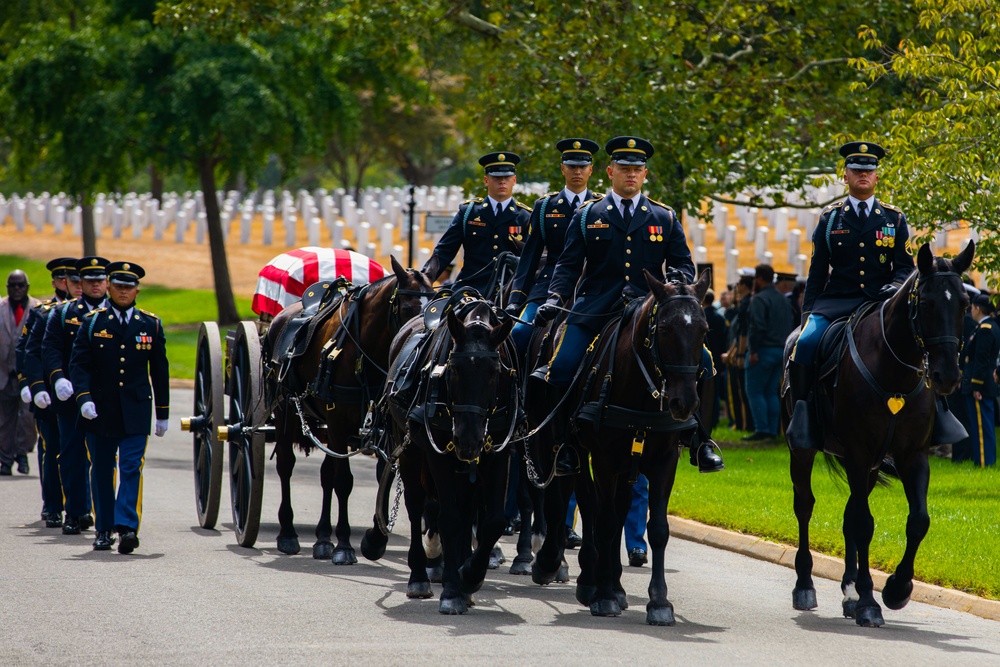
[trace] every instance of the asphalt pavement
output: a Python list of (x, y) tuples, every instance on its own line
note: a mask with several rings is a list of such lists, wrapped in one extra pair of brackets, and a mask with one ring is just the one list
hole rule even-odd
[[(173, 389), (170, 429), (165, 439), (150, 438), (146, 457), (141, 545), (133, 555), (91, 551), (92, 531), (70, 537), (41, 523), (38, 472), (0, 480), (0, 665), (234, 664), (528, 664), (841, 665), (853, 662), (882, 665), (1000, 665), (1000, 622), (915, 601), (900, 611), (884, 610), (886, 625), (879, 629), (862, 628), (842, 617), (839, 582), (816, 578), (819, 609), (800, 613), (790, 606), (795, 573), (786, 567), (693, 541), (672, 538), (667, 548), (667, 581), (678, 620), (674, 627), (650, 627), (644, 621), (649, 568), (626, 568), (623, 580), (631, 606), (619, 618), (596, 618), (575, 601), (572, 584), (533, 585), (528, 577), (509, 575), (509, 562), (489, 574), (470, 612), (463, 616), (440, 616), (437, 600), (409, 600), (404, 596), (407, 576), (404, 516), (382, 560), (341, 566), (311, 558), (312, 531), (320, 511), (319, 456), (298, 457), (292, 488), (302, 554), (288, 557), (276, 551), (278, 480), (271, 461), (266, 474), (261, 534), (254, 549), (234, 544), (226, 478), (218, 531), (198, 528), (194, 505), (190, 434), (179, 432), (179, 418), (190, 413), (191, 391)], [(359, 456), (353, 460), (355, 486), (350, 509), (356, 549), (371, 518), (375, 495), (374, 460)], [(508, 562), (515, 554), (513, 537), (501, 541)], [(571, 577), (579, 573), (575, 555), (570, 551)]]

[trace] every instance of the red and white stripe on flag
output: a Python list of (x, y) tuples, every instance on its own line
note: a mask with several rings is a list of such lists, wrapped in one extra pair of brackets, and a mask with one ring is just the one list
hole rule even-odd
[(350, 250), (315, 247), (304, 247), (281, 254), (273, 259), (260, 271), (252, 304), (253, 311), (259, 315), (264, 314), (276, 315), (285, 307), (298, 301), (308, 286), (320, 281), (332, 281), (339, 277), (344, 277), (355, 285), (362, 285), (381, 279), (387, 273), (382, 266), (367, 256)]

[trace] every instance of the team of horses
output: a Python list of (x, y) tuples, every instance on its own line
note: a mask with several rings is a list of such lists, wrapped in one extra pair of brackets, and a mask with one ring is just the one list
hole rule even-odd
[[(408, 598), (428, 598), (440, 582), (439, 612), (466, 614), (494, 561), (505, 523), (504, 508), (512, 457), (522, 473), (519, 495), (524, 525), (512, 570), (541, 585), (567, 580), (565, 515), (569, 496), (575, 491), (584, 525), (575, 598), (597, 616), (616, 616), (629, 606), (622, 583), (621, 538), (635, 477), (642, 472), (649, 482), (650, 579), (645, 621), (656, 626), (676, 623), (664, 572), (669, 530), (667, 512), (682, 443), (686, 443), (704, 397), (705, 374), (698, 364), (708, 327), (701, 304), (712, 279), (707, 271), (692, 285), (659, 280), (647, 272), (648, 293), (632, 301), (606, 329), (588, 354), (565, 400), (573, 407), (568, 437), (584, 456), (580, 474), (555, 476), (557, 449), (548, 437), (549, 411), (531, 400), (531, 372), (546, 363), (561, 334), (559, 319), (534, 333), (526, 358), (520, 358), (509, 336), (514, 321), (503, 309), (508, 271), (495, 269), (496, 285), (485, 295), (461, 287), (436, 290), (425, 274), (401, 267), (393, 257), (391, 275), (364, 287), (344, 289), (324, 306), (325, 318), (309, 332), (308, 344), (281, 364), (283, 330), (304, 306), (289, 306), (271, 323), (265, 348), (267, 395), (277, 434), (275, 457), (281, 484), (279, 551), (298, 554), (289, 483), (297, 448), (325, 452), (321, 473), (323, 505), (312, 556), (345, 565), (357, 563), (347, 511), (353, 480), (349, 458), (360, 451), (378, 455), (379, 492), (372, 523), (361, 540), (362, 555), (374, 561), (384, 554), (401, 493), (410, 527)], [(899, 609), (910, 599), (916, 550), (928, 529), (928, 465), (935, 397), (956, 389), (962, 319), (968, 300), (960, 276), (973, 263), (974, 243), (954, 259), (935, 257), (927, 244), (919, 249), (916, 270), (893, 298), (852, 318), (847, 326), (848, 345), (831, 346), (837, 356), (819, 391), (826, 457), (845, 472), (851, 492), (844, 513), (845, 557), (843, 612), (864, 627), (884, 624), (867, 563), (874, 523), (867, 498), (889, 471), (901, 480), (909, 505), (905, 553), (881, 595), (888, 608)], [(793, 608), (816, 608), (808, 528), (814, 500), (809, 482), (817, 450), (790, 449), (795, 514), (799, 528)], [(336, 529), (331, 524), (333, 494), (339, 502)], [(786, 424), (790, 405), (782, 405)]]

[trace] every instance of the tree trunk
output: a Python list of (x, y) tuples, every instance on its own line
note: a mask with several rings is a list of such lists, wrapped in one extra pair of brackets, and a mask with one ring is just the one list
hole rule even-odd
[(78, 201), (81, 206), (82, 211), (81, 224), (81, 236), (83, 243), (83, 257), (97, 256), (96, 232), (94, 222), (93, 207), (86, 192), (78, 194)]
[(218, 310), (219, 324), (228, 325), (237, 323), (239, 319), (232, 287), (218, 202), (215, 195), (216, 185), (214, 168), (215, 164), (211, 158), (201, 157), (198, 163), (198, 167), (206, 214), (214, 281)]
[(149, 165), (150, 181), (150, 188), (152, 197), (162, 206), (164, 183), (163, 178), (153, 162)]

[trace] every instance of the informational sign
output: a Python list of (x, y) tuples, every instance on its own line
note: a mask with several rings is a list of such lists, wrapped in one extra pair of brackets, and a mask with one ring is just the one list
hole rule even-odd
[(427, 233), (435, 233), (439, 234), (443, 233), (448, 229), (454, 216), (453, 215), (427, 214), (425, 218), (425, 229)]

